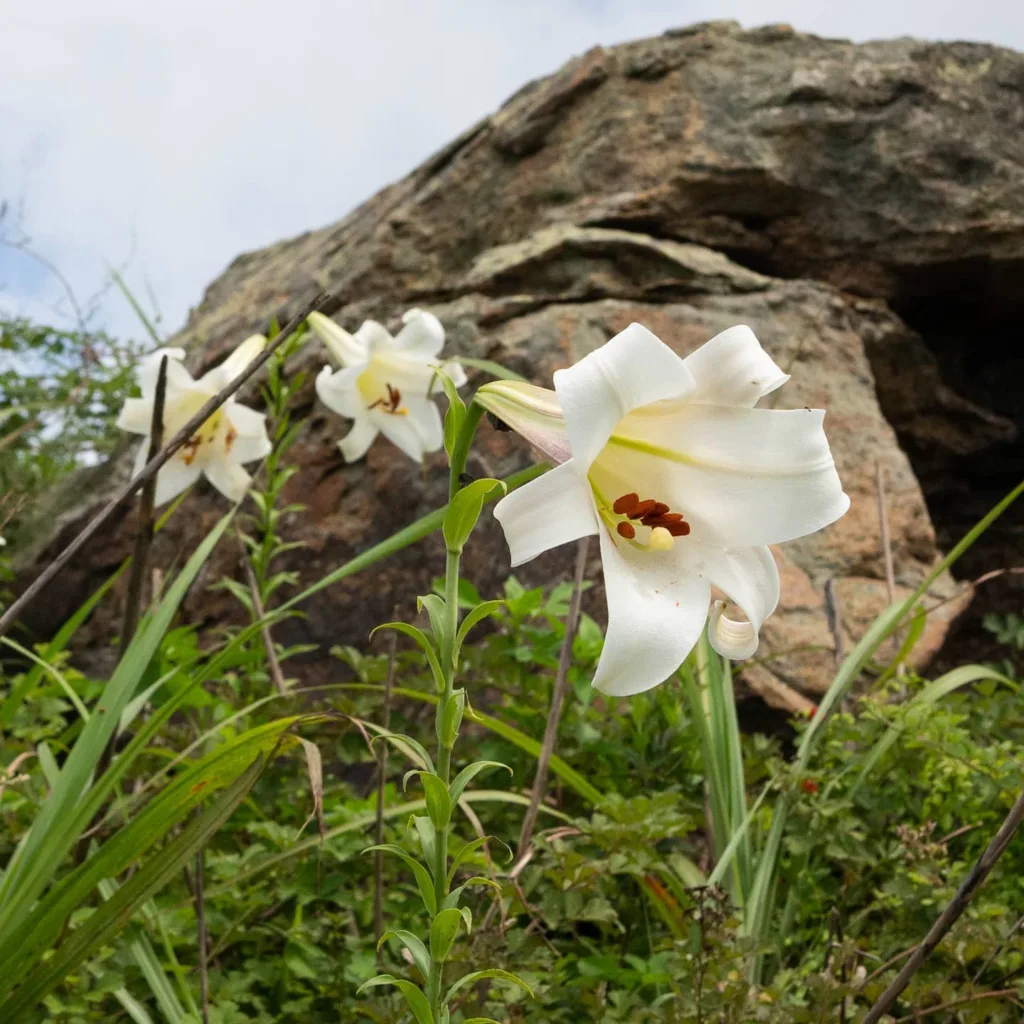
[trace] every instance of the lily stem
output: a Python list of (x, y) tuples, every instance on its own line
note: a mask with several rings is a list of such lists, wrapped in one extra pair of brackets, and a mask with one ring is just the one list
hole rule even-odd
[[(446, 788), (450, 783), (452, 754), (454, 738), (446, 735), (443, 727), (447, 708), (453, 697), (456, 670), (456, 640), (459, 624), (459, 586), (461, 550), (448, 550), (446, 562), (445, 595), (445, 627), (441, 643), (443, 689), (437, 706), (436, 725), (438, 744), (436, 773)], [(469, 406), (450, 453), (450, 475), (449, 500), (453, 499), (460, 489), (470, 445), (485, 410), (473, 401)], [(437, 909), (441, 910), (448, 896), (448, 836), (450, 824), (436, 832), (432, 875)], [(443, 1008), (443, 964), (431, 958), (427, 990), (433, 1021), (441, 1021)]]

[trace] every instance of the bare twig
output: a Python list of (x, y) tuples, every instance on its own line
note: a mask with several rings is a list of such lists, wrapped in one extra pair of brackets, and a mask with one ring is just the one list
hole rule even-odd
[(554, 750), (572, 659), (572, 648), (578, 625), (583, 581), (590, 538), (584, 537), (578, 543), (572, 593), (552, 695), (546, 727), (533, 784), (531, 802), (524, 816), (516, 859), (521, 860), (528, 851), (540, 805), (545, 793), (550, 759)]
[(1016, 566), (997, 569), (987, 572), (967, 583), (948, 597), (941, 600), (925, 609), (925, 613), (929, 615), (942, 606), (971, 592), (981, 585), (1006, 575), (1017, 575), (1024, 574), (1024, 566)]
[[(137, 528), (132, 557), (119, 646), (119, 658), (123, 658), (137, 629), (141, 611), (143, 582), (154, 531), (154, 509), (157, 478), (155, 474), (145, 482), (140, 499)], [(168, 359), (165, 355), (161, 360), (157, 378), (150, 432), (148, 459), (152, 460), (162, 445)], [(104, 819), (106, 809), (104, 804), (98, 810), (79, 839), (74, 854), (75, 864), (81, 864), (87, 856), (91, 837)], [(109, 738), (98, 759), (94, 777), (98, 779), (105, 774), (112, 761), (118, 737), (116, 731)]]
[[(140, 499), (137, 529), (130, 570), (119, 649), (119, 654), (122, 658), (136, 630), (140, 615), (143, 583), (153, 536), (155, 497), (157, 479), (155, 474), (144, 483)], [(156, 385), (147, 462), (153, 460), (159, 452), (163, 442), (163, 427), (168, 361), (168, 356), (161, 358)]]
[[(242, 562), (253, 606), (254, 620), (261, 621), (265, 616), (265, 610), (260, 593), (259, 584), (252, 566), (243, 536), (236, 523), (236, 536), (242, 551)], [(271, 678), (279, 695), (285, 696), (287, 692), (286, 681), (276, 651), (269, 624), (264, 624), (260, 630)]]
[(336, 300), (322, 293), (304, 307), (246, 368), (201, 408), (186, 425), (173, 436), (161, 452), (144, 467), (139, 474), (120, 488), (107, 504), (60, 554), (0, 617), (0, 636), (2, 636), (25, 608), (61, 571), (128, 498), (160, 470), (226, 400), (252, 378), (282, 344), (295, 333), (311, 312), (336, 308)]
[(845, 656), (840, 607), (834, 579), (830, 578), (826, 581), (824, 592), (825, 608), (828, 625), (833, 638), (835, 663), (840, 666)]
[(894, 980), (862, 1019), (861, 1024), (876, 1024), (890, 1008), (906, 987), (913, 976), (967, 907), (975, 892), (984, 881), (1014, 836), (1024, 818), (1024, 791), (1018, 797), (1003, 823), (950, 902)]
[(203, 1024), (209, 1024), (208, 949), (205, 915), (204, 874), (204, 851), (201, 847), (196, 855), (195, 870), (195, 902), (199, 947), (200, 995)]
[(888, 521), (887, 504), (881, 460), (876, 460), (876, 485), (882, 549), (884, 560), (889, 605), (893, 604), (896, 599), (894, 567), (890, 533)]
[(915, 1010), (910, 1014), (902, 1017), (896, 1018), (893, 1024), (902, 1024), (906, 1022), (916, 1021), (925, 1016), (954, 1008), (984, 999), (1005, 998), (1013, 997), (1016, 993), (1016, 989), (1003, 989), (977, 993), (951, 1001)]
[[(379, 846), (384, 843), (384, 805), (387, 765), (387, 742), (380, 742), (377, 749), (377, 796), (375, 830), (375, 844)], [(374, 929), (376, 942), (379, 942), (384, 930), (383, 895), (384, 891), (384, 870), (383, 853), (378, 849), (375, 853)], [(389, 630), (388, 662), (385, 683), (382, 727), (387, 731), (390, 729), (392, 689), (394, 681), (398, 633), (394, 630)], [(393, 617), (398, 618), (397, 607)]]
[(1005, 937), (996, 948), (989, 956), (977, 972), (972, 980), (972, 984), (976, 985), (989, 967), (996, 958), (1013, 938), (1024, 926), (1024, 916), (1020, 916)]

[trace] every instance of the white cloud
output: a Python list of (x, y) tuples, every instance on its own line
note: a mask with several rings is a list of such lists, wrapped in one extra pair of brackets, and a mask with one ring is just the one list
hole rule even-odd
[[(747, 25), (786, 20), (803, 30), (859, 39), (906, 35), (930, 38), (970, 38), (1024, 47), (1024, 6), (1001, 0), (904, 0), (870, 0), (848, 5), (799, 0), (737, 0), (727, 12), (710, 0), (696, 2), (565, 0), (447, 0), (443, 2), (323, 0), (246, 0), (177, 0), (172, 4), (141, 4), (133, 0), (39, 0), (31, 4), (0, 0), (5, 7), (0, 45), (0, 198), (25, 201), (27, 231), (84, 296), (103, 284), (106, 261), (118, 263), (137, 241), (130, 278), (141, 292), (144, 272), (160, 301), (168, 330), (178, 327), (207, 284), (240, 252), (334, 221), (388, 182), (399, 177), (522, 85), (592, 45), (657, 34), (666, 28), (728, 15)], [(0, 248), (0, 301), (4, 307), (38, 311), (57, 298), (57, 286)], [(131, 314), (115, 296), (105, 303), (103, 316), (114, 331), (139, 333)]]

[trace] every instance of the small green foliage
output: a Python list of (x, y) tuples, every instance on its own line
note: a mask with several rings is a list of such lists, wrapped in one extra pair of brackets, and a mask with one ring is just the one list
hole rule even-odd
[(486, 478), (471, 482), (456, 493), (450, 504), (444, 520), (443, 531), (448, 550), (453, 553), (460, 553), (476, 524), (485, 503), (496, 494), (504, 493), (506, 486), (502, 481)]

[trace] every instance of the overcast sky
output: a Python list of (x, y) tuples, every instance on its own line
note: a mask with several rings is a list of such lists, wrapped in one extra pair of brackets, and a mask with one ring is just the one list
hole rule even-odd
[[(0, 0), (0, 198), (13, 206), (4, 228), (10, 238), (17, 209), (34, 248), (59, 267), (83, 299), (103, 286), (107, 265), (131, 259), (128, 280), (142, 294), (150, 285), (168, 332), (178, 327), (206, 287), (237, 254), (337, 220), (382, 186), (401, 176), (528, 81), (595, 44), (612, 44), (699, 21), (730, 16), (747, 26), (786, 21), (800, 30), (859, 40), (907, 35), (936, 39), (971, 39), (1024, 49), (1024, 4), (1016, 0), (894, 0), (736, 0), (728, 5), (704, 0), (382, 0), (178, 0), (150, 3), (133, 0)], [(56, 320), (60, 286), (53, 276), (22, 255), (0, 246), (0, 311)], [(107, 295), (94, 322), (121, 334), (138, 334), (137, 322), (117, 295)]]

